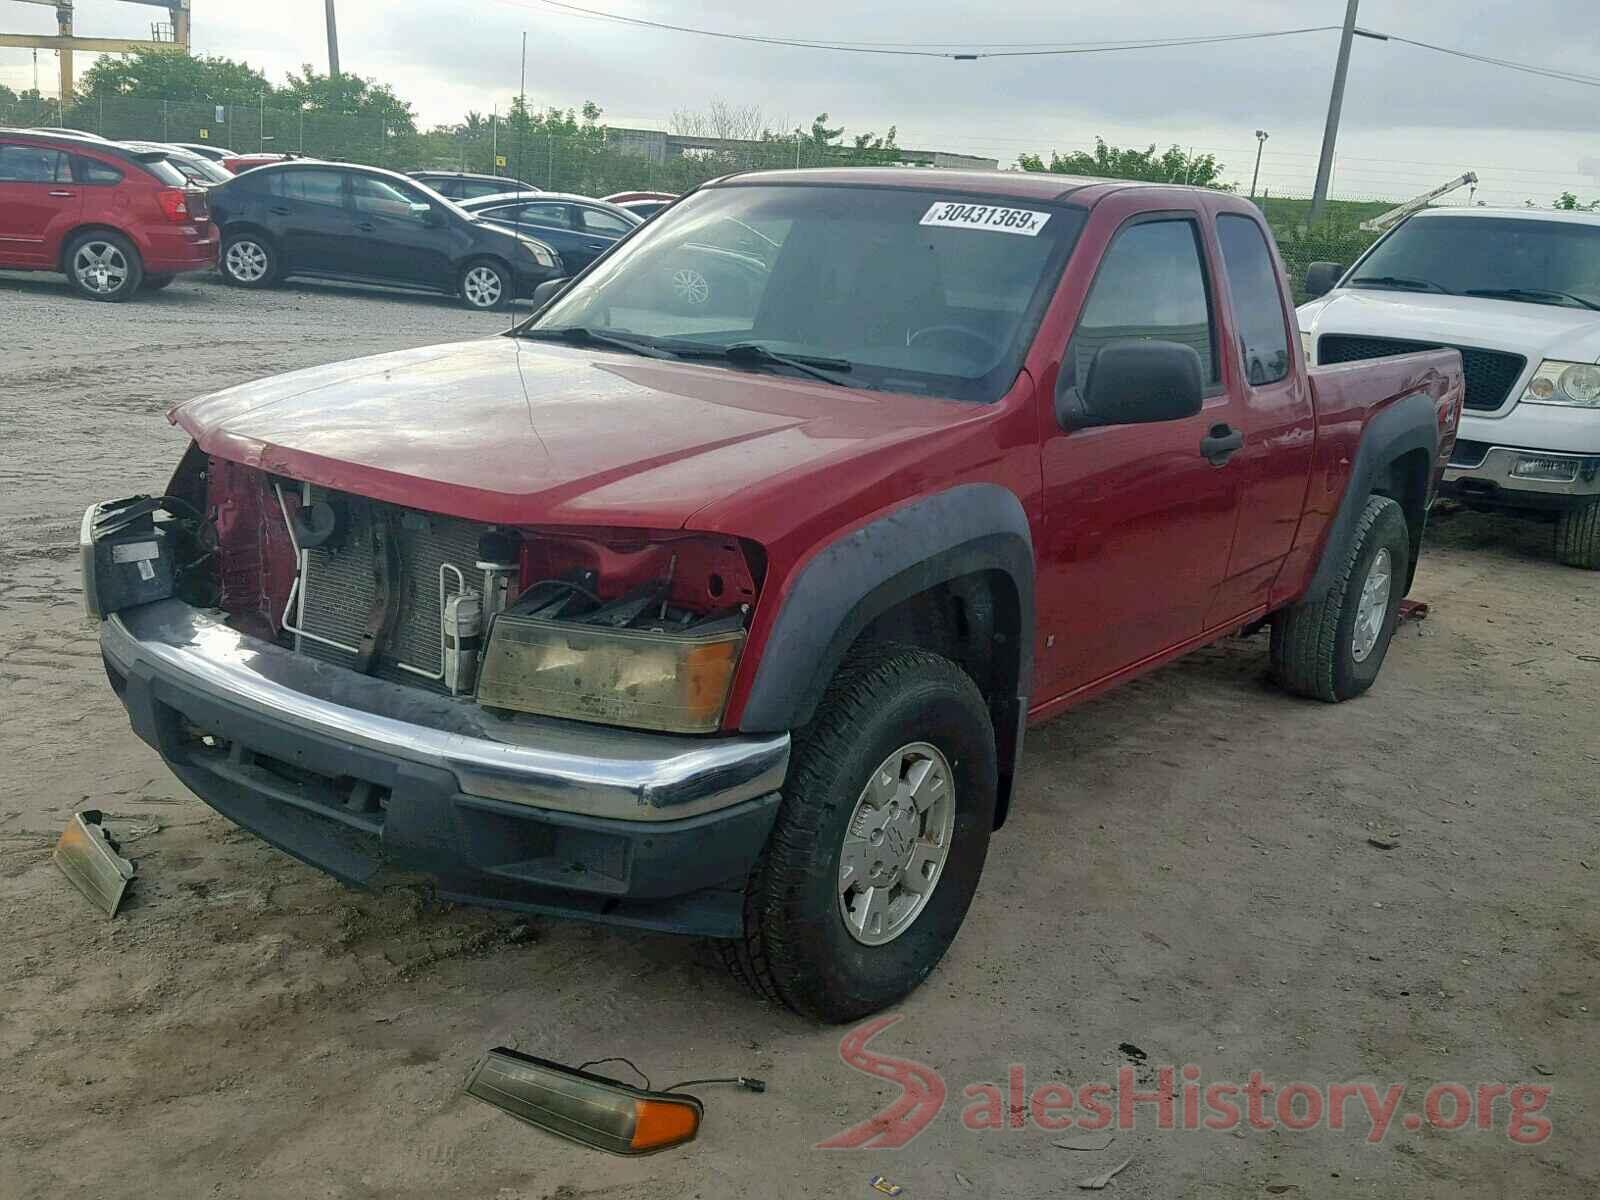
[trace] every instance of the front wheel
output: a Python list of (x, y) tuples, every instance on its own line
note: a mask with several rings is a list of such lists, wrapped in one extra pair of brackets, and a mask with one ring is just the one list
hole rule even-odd
[(1271, 644), (1272, 671), (1282, 686), (1293, 693), (1329, 702), (1342, 702), (1364, 693), (1374, 682), (1385, 658), (1397, 620), (1409, 568), (1410, 542), (1404, 512), (1394, 499), (1376, 495), (1369, 499), (1357, 524), (1338, 574), (1322, 600), (1288, 609), (1273, 617)]
[(1562, 511), (1558, 519), (1555, 536), (1556, 558), (1564, 565), (1592, 570), (1600, 569), (1600, 497)]
[(805, 1015), (834, 1023), (855, 1020), (904, 998), (932, 972), (954, 939), (975, 893), (993, 827), (997, 788), (995, 741), (987, 704), (970, 677), (946, 658), (911, 647), (883, 644), (856, 655), (832, 682), (811, 725), (798, 736), (775, 828), (747, 887), (743, 939), (722, 944), (725, 961), (752, 989)]
[(144, 276), (141, 258), (132, 243), (120, 235), (109, 232), (91, 232), (78, 237), (67, 247), (65, 258), (68, 277), (74, 289), (82, 296), (99, 301), (118, 302), (127, 300), (139, 290)]
[(470, 308), (483, 311), (503, 309), (511, 297), (512, 285), (509, 271), (498, 263), (486, 259), (469, 264), (463, 269), (458, 282), (458, 291), (463, 302)]

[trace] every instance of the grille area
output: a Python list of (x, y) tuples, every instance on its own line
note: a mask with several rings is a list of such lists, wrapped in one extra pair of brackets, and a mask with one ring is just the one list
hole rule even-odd
[(1329, 334), (1321, 336), (1317, 345), (1317, 363), (1329, 365), (1443, 348), (1456, 349), (1462, 354), (1465, 377), (1465, 408), (1493, 412), (1505, 403), (1527, 364), (1524, 356), (1469, 347), (1448, 346), (1405, 340)]
[[(394, 629), (378, 652), (373, 676), (447, 693), (444, 683), (401, 668), (401, 662), (425, 672), (441, 671), (439, 577), (441, 564), (449, 563), (459, 569), (469, 589), (476, 587), (479, 525), (312, 488), (312, 501), (327, 499), (342, 504), (348, 519), (343, 533), (333, 544), (308, 550), (299, 627), (303, 632), (350, 646), (359, 646), (376, 598), (374, 523), (385, 520), (398, 548), (400, 605)], [(305, 655), (342, 666), (353, 666), (356, 656), (339, 648), (303, 636), (297, 639), (297, 649)], [(447, 595), (458, 589), (453, 575), (447, 573)]]

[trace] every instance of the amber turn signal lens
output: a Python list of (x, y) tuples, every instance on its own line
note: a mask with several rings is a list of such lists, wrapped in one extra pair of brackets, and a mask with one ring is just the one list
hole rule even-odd
[(501, 1047), (491, 1051), (475, 1069), (467, 1085), (467, 1092), (534, 1126), (585, 1145), (622, 1155), (647, 1155), (694, 1139), (704, 1110), (693, 1096), (651, 1092)]

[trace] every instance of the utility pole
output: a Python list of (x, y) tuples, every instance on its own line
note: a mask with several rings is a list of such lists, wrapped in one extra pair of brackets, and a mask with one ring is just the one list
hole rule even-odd
[(1258, 150), (1250, 193), (1250, 200), (1254, 200), (1256, 189), (1258, 183), (1264, 145), (1269, 136), (1268, 132), (1259, 129), (1254, 132), (1258, 142)]
[(1358, 29), (1355, 24), (1360, 0), (1349, 0), (1343, 26), (1316, 182), (1308, 224), (1314, 225), (1318, 222), (1326, 205), (1349, 65), (1352, 43), (1355, 35), (1386, 41), (1387, 36)]
[(329, 72), (330, 77), (336, 80), (340, 74), (335, 8), (335, 0), (325, 0), (326, 29), (328, 46)]

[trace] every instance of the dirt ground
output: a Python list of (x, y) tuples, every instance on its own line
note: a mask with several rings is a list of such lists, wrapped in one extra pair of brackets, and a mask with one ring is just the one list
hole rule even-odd
[[(748, 998), (690, 941), (436, 906), (421, 891), (351, 892), (235, 828), (181, 788), (127, 726), (78, 607), (74, 532), (85, 503), (161, 485), (184, 446), (162, 412), (185, 397), (298, 366), (496, 331), (504, 320), (439, 301), (320, 286), (251, 295), (195, 281), (120, 307), (73, 300), (58, 279), (0, 276), (0, 998), (0, 1197), (150, 1197), (867, 1197), (879, 1172), (919, 1197), (1070, 1196), (1076, 1182), (1131, 1158), (1107, 1196), (1592, 1197), (1600, 1193), (1600, 930), (1596, 780), (1600, 773), (1600, 579), (1552, 564), (1548, 528), (1458, 513), (1436, 521), (1416, 588), (1433, 615), (1402, 627), (1376, 690), (1338, 708), (1288, 699), (1265, 684), (1266, 638), (1224, 643), (1032, 732), (1011, 822), (996, 838), (975, 906), (951, 954), (872, 1047), (934, 1067), (949, 1089), (943, 1111), (904, 1149), (821, 1150), (817, 1143), (873, 1114), (899, 1091), (840, 1062), (840, 1035)], [(1074, 1150), (1035, 1125), (976, 1131), (963, 1121), (968, 1085), (1006, 1081), (1010, 1063), (1035, 1083), (1115, 1081), (1124, 1064), (1147, 1086), (1161, 1064), (1198, 1066), (1201, 1081), (1407, 1084), (1402, 1114), (1440, 1082), (1547, 1086), (1549, 1137), (1529, 1146), (1508, 1139), (1503, 1099), (1488, 1130), (1393, 1127), (1375, 1144), (1357, 1108), (1343, 1130), (1160, 1130), (1151, 1104), (1105, 1150)], [(764, 1096), (710, 1087), (700, 1140), (650, 1160), (617, 1160), (547, 1137), (460, 1092), (474, 1059), (497, 1043), (567, 1061), (626, 1054), (661, 1084), (683, 1077), (748, 1073), (769, 1081)], [(105, 809), (140, 872), (119, 918), (100, 918), (51, 865), (49, 849), (71, 812)]]

